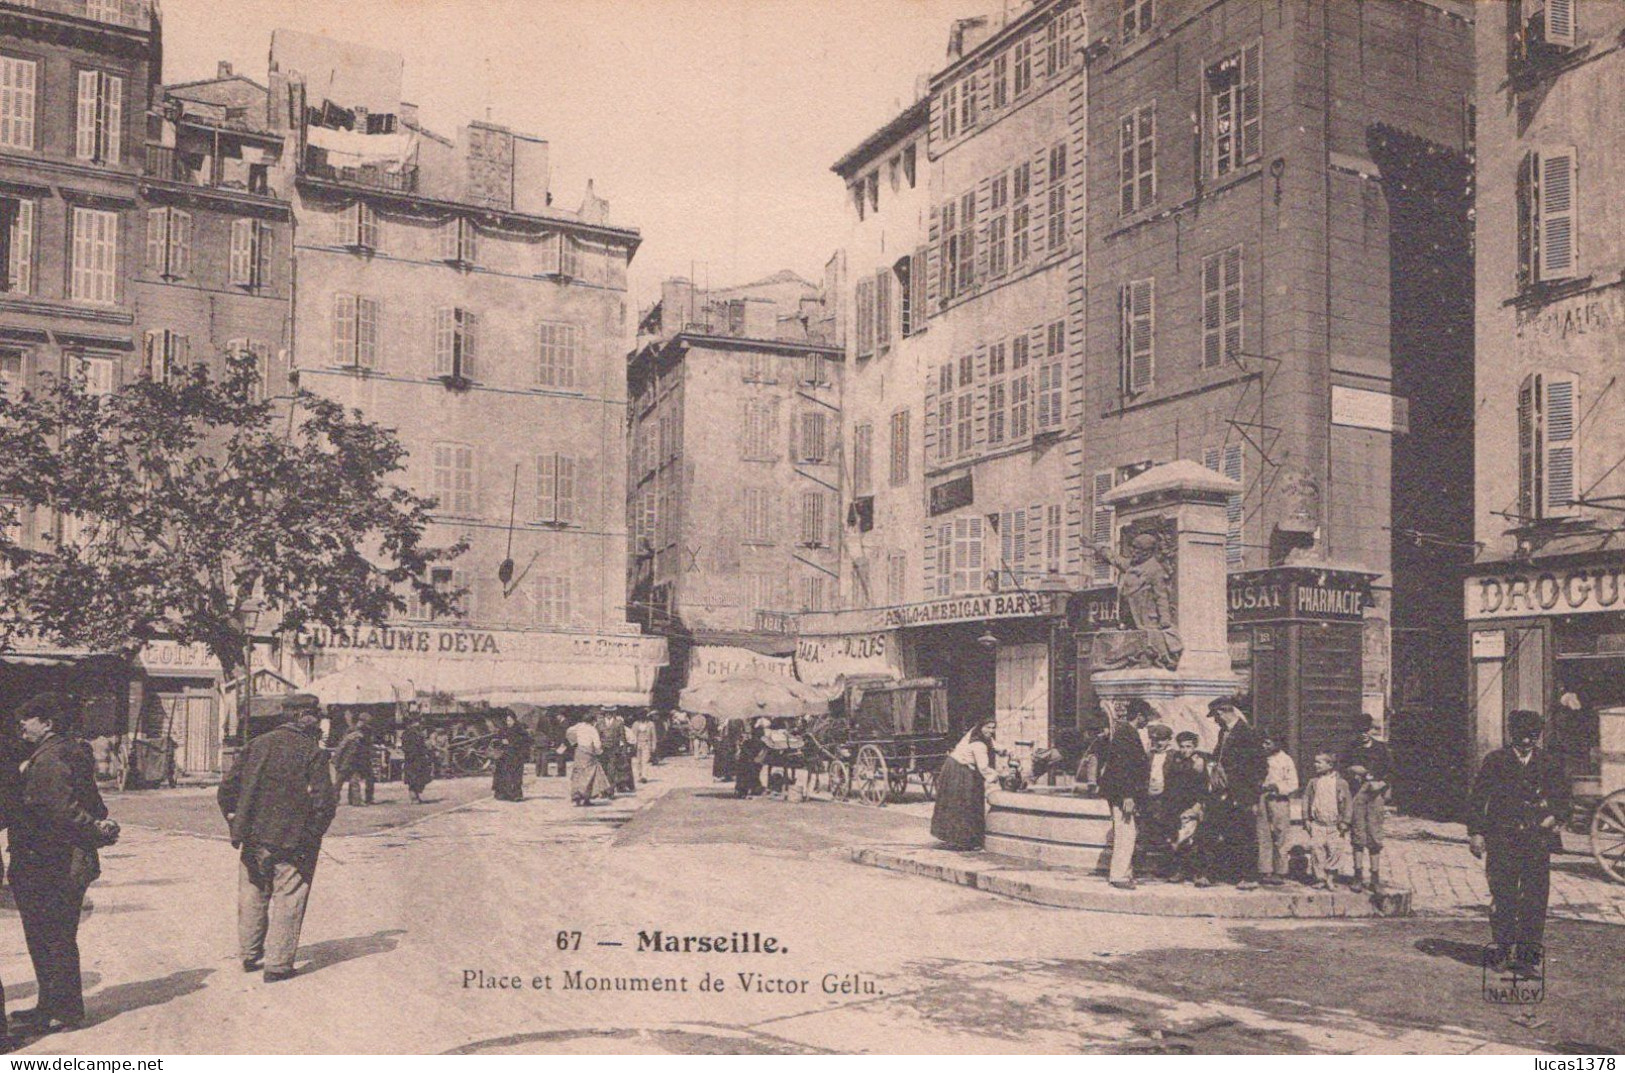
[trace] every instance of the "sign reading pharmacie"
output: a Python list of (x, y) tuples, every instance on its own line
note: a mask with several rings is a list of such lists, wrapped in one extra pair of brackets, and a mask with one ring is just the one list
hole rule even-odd
[(1362, 618), (1364, 609), (1372, 604), (1371, 575), (1355, 571), (1297, 567), (1232, 573), (1227, 578), (1228, 618), (1230, 622), (1297, 620), (1359, 622)]
[(1467, 620), (1485, 620), (1625, 611), (1625, 563), (1585, 564), (1543, 568), (1536, 564), (1498, 564), (1493, 573), (1468, 577), (1464, 587), (1464, 610)]
[(596, 662), (664, 665), (667, 659), (666, 641), (662, 637), (574, 634), (415, 625), (389, 625), (378, 627), (359, 625), (343, 629), (318, 626), (302, 632), (295, 638), (295, 648), (302, 653), (352, 653), (364, 656), (426, 657), (475, 661), (521, 661), (551, 663)]

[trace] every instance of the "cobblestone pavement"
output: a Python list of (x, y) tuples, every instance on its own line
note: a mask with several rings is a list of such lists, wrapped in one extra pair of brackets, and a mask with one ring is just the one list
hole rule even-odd
[[(1387, 845), (1382, 855), (1388, 881), (1413, 891), (1412, 910), (1423, 915), (1480, 916), (1488, 912), (1490, 897), (1482, 863), (1470, 856), (1464, 825), (1399, 816), (1389, 817)], [(1619, 925), (1625, 924), (1625, 885), (1608, 880), (1589, 854), (1567, 851), (1553, 856), (1550, 908), (1551, 916)], [(1571, 838), (1568, 845), (1577, 849), (1581, 841)]]

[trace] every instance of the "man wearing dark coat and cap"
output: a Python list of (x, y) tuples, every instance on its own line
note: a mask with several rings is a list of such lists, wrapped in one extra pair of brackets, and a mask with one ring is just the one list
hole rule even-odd
[(1561, 846), (1561, 826), (1570, 809), (1570, 787), (1558, 760), (1538, 746), (1543, 722), (1537, 711), (1514, 710), (1508, 718), (1509, 745), (1487, 754), (1480, 767), (1470, 793), (1467, 822), (1471, 853), (1486, 862), (1486, 876), (1492, 899), (1491, 918), (1495, 968), (1532, 969), (1541, 962), (1544, 925), (1549, 895), (1551, 851)]
[(337, 799), (326, 751), (320, 746), (319, 703), (314, 696), (295, 695), (284, 705), (288, 721), (252, 740), (218, 787), (218, 804), (229, 825), (232, 847), (240, 849), (238, 908), (239, 950), (245, 973), (264, 967), (264, 981), (275, 982), (294, 976), (294, 959), (322, 840), (336, 813)]
[(10, 827), (10, 881), (39, 988), (36, 1007), (13, 1015), (28, 1033), (50, 1032), (78, 1025), (85, 1018), (77, 933), (87, 887), (100, 875), (98, 848), (114, 842), (118, 833), (96, 788), (94, 761), (87, 745), (73, 736), (79, 707), (71, 696), (44, 692), (20, 706), (14, 718), (29, 752), (21, 765), (17, 812)]

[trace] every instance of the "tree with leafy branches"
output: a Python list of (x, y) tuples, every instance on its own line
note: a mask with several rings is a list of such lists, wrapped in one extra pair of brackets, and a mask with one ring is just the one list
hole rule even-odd
[[(408, 453), (391, 431), (308, 391), (267, 399), (252, 355), (227, 355), (218, 378), (202, 363), (159, 380), (145, 375), (108, 394), (89, 390), (83, 375), (43, 375), (34, 388), (0, 390), (0, 648), (25, 640), (132, 655), (155, 637), (206, 646), (230, 680), (243, 669), (255, 617), (287, 636), (311, 626), (379, 625), (406, 608), (409, 594), (433, 615), (454, 613), (461, 594), (437, 588), (429, 579), (430, 564), (456, 557), (466, 545), (430, 546), (424, 539), (435, 503), (395, 483)], [(21, 539), (28, 516), (35, 520), (36, 539)]]

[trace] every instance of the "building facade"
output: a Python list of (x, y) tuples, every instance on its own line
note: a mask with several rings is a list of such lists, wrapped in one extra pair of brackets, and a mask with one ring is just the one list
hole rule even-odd
[(1077, 588), (1081, 577), (1077, 475), (1081, 473), (1085, 183), (1085, 26), (1081, 6), (1067, 1), (1030, 4), (1002, 20), (968, 18), (953, 25), (946, 64), (930, 78), (928, 95), (835, 164), (852, 197), (853, 229), (848, 252), (847, 346), (851, 365), (848, 452), (855, 462), (845, 612), (802, 618), (799, 662), (811, 668), (846, 666), (852, 652), (870, 653), (873, 667), (944, 679), (956, 725), (994, 715), (1018, 759), (1050, 745), (1056, 731), (1074, 723), (1075, 687), (1065, 591)]
[[(1464, 432), (1472, 423), (1469, 215), (1473, 5), (1389, 0), (1361, 4), (1095, 0), (1089, 72), (1089, 262), (1085, 461), (1089, 539), (1114, 540), (1114, 520), (1101, 495), (1151, 465), (1190, 458), (1243, 483), (1229, 507), (1226, 558), (1232, 577), (1232, 655), (1263, 725), (1286, 739), (1302, 764), (1315, 749), (1343, 745), (1362, 709), (1379, 720), (1414, 759), (1460, 729), (1459, 618), (1439, 595), (1470, 547), (1471, 460)], [(1363, 588), (1363, 613), (1258, 614), (1259, 595), (1301, 590)], [(1344, 600), (1310, 601), (1306, 607), (1345, 607)]]
[(1620, 601), (1625, 552), (1619, 537), (1619, 504), (1625, 500), (1625, 435), (1610, 418), (1625, 357), (1625, 219), (1616, 193), (1625, 177), (1625, 133), (1614, 119), (1625, 85), (1625, 56), (1617, 46), (1625, 26), (1625, 5), (1616, 0), (1570, 3), (1484, 5), (1476, 34), (1478, 70), (1477, 393), (1475, 531), (1480, 551), (1462, 591), (1470, 641), (1473, 760), (1503, 743), (1507, 712), (1524, 707), (1547, 715), (1546, 744), (1562, 758), (1579, 794), (1598, 795), (1602, 753), (1625, 747), (1608, 739), (1609, 711), (1625, 705), (1625, 607)]
[(297, 383), (393, 429), (409, 451), (407, 481), (439, 501), (428, 541), (444, 545), (466, 538), (469, 551), (433, 573), (433, 584), (465, 593), (459, 621), (433, 624), (415, 607), (392, 629), (305, 638), (312, 671), (356, 655), (388, 663), (421, 692), (438, 691), (463, 699), (557, 704), (646, 703), (665, 646), (639, 637), (625, 615), (624, 579), (626, 268), (640, 241), (636, 230), (610, 224), (607, 204), (589, 189), (576, 210), (553, 206), (546, 142), (492, 123), (470, 123), (448, 138), (421, 126), (413, 105), (400, 101), (400, 58), (368, 48), (278, 31), (272, 42), (272, 105), (296, 117), (292, 133), (295, 291), (291, 347)]
[[(138, 295), (130, 281), (140, 260), (145, 232), (138, 197), (148, 110), (160, 76), (161, 26), (147, 0), (33, 0), (0, 3), (0, 382), (10, 391), (38, 383), (41, 376), (82, 375), (92, 390), (109, 391), (138, 372)], [(31, 661), (0, 663), (0, 698), (14, 702), (41, 688), (71, 688), (87, 699), (87, 735), (100, 736), (123, 733), (131, 710), (140, 708), (140, 686), (122, 660), (54, 651)], [(74, 518), (45, 511), (21, 512), (22, 542), (46, 546), (79, 535)]]
[(836, 606), (842, 541), (840, 448), (843, 350), (832, 343), (820, 288), (786, 271), (753, 284), (708, 292), (681, 278), (664, 282), (661, 299), (640, 319), (640, 346), (628, 360), (630, 470), (625, 501), (632, 546), (627, 578), (630, 617), (674, 640), (673, 668), (682, 671), (682, 648), (717, 646), (788, 655), (794, 613)]

